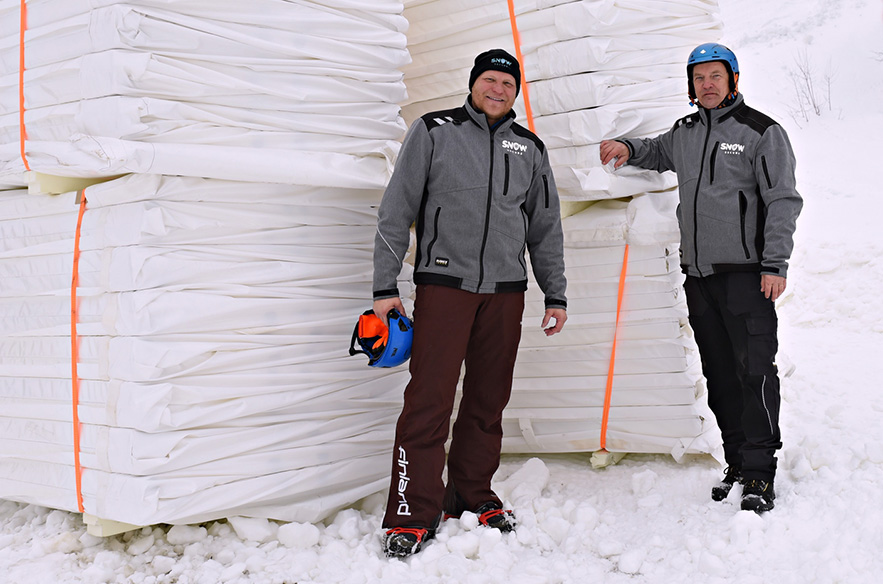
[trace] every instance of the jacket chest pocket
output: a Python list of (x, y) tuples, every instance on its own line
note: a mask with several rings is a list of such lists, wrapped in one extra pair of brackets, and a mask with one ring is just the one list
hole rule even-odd
[(754, 172), (751, 156), (748, 152), (750, 147), (740, 144), (734, 144), (716, 141), (707, 161), (707, 170), (703, 170), (703, 174), (708, 177), (709, 184), (714, 185), (716, 180), (719, 184), (728, 185), (735, 181), (744, 185), (746, 180), (753, 180)]
[(714, 147), (711, 154), (709, 165), (709, 183), (714, 185), (715, 174), (717, 159), (718, 154), (720, 146), (720, 141), (715, 142)]
[(429, 266), (431, 261), (433, 248), (438, 239), (439, 229), (439, 222), (442, 209), (439, 206), (435, 211), (432, 223), (433, 227), (433, 234), (427, 248), (425, 267)]
[(743, 191), (740, 190), (738, 194), (739, 200), (739, 209), (740, 227), (741, 243), (746, 260), (751, 258), (747, 240), (747, 232), (746, 234), (747, 224), (748, 201)]
[(504, 171), (503, 192), (503, 196), (507, 196), (508, 194), (510, 174), (510, 161), (509, 154), (504, 154)]
[(505, 153), (502, 157), (497, 159), (497, 167), (494, 173), (494, 187), (495, 196), (501, 204), (508, 208), (512, 206), (520, 206), (524, 201), (531, 187), (533, 176), (533, 167), (530, 159), (522, 156)]

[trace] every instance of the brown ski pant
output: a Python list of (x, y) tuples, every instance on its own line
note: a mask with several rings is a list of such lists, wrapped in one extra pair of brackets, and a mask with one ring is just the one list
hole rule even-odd
[[(510, 397), (513, 372), (520, 337), (524, 292), (477, 294), (443, 286), (418, 285), (414, 313), (414, 336), (409, 370), (411, 379), (404, 393), (404, 405), (396, 427), (389, 497), (383, 524), (385, 528), (410, 526), (435, 527), (442, 511), (458, 516), (463, 510), (474, 510), (488, 501), (500, 501), (491, 488), (491, 480), (499, 465), (502, 437), (502, 413)], [(462, 394), (447, 461), (448, 481), (444, 484), (445, 450), (458, 380), (465, 359), (465, 367)]]

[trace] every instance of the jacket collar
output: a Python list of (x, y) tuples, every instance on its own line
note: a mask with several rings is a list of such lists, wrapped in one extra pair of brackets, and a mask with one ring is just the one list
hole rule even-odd
[(745, 107), (744, 97), (740, 92), (736, 96), (735, 101), (729, 106), (719, 109), (710, 110), (703, 108), (700, 109), (702, 115), (698, 116), (703, 123), (707, 123), (709, 118), (715, 123), (721, 122), (735, 114), (739, 110)]
[[(486, 115), (480, 111), (472, 104), (471, 95), (467, 96), (464, 108), (472, 121), (482, 128), (491, 131), (490, 127), (488, 125), (488, 120)], [(512, 123), (516, 116), (514, 108), (506, 114), (493, 131), (497, 131), (506, 128)]]

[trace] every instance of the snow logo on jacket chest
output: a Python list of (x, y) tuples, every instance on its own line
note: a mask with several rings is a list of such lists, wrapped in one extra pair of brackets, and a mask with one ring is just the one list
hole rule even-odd
[(720, 149), (723, 153), (728, 154), (740, 154), (745, 151), (745, 146), (741, 144), (735, 143), (720, 143)]
[(520, 156), (527, 150), (528, 146), (517, 142), (506, 140), (502, 140), (501, 145), (503, 149), (509, 152), (516, 154)]

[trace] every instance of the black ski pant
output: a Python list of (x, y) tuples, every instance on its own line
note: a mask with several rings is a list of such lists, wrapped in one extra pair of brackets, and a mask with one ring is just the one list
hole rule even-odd
[(782, 447), (778, 421), (780, 402), (779, 382), (775, 358), (778, 349), (777, 332), (777, 318), (773, 302), (760, 291), (760, 274), (756, 272), (728, 272), (701, 278), (687, 276), (684, 286), (686, 292), (690, 321), (700, 353), (703, 373), (707, 381), (708, 401), (721, 431), (726, 462), (730, 466), (741, 467), (745, 478), (773, 481), (776, 469), (775, 451)]
[[(502, 413), (510, 397), (514, 366), (521, 333), (521, 320), (524, 307), (524, 292), (476, 294), (444, 286), (418, 285), (414, 313), (414, 334), (409, 370), (412, 377), (404, 392), (404, 405), (396, 427), (389, 496), (383, 524), (384, 528), (414, 526), (435, 527), (443, 510), (457, 517), (463, 510), (472, 510), (489, 501), (501, 502), (491, 488), (491, 480), (499, 465), (502, 440)], [(458, 381), (465, 360), (465, 371), (461, 399), (447, 459), (448, 483), (444, 484), (445, 451)]]

